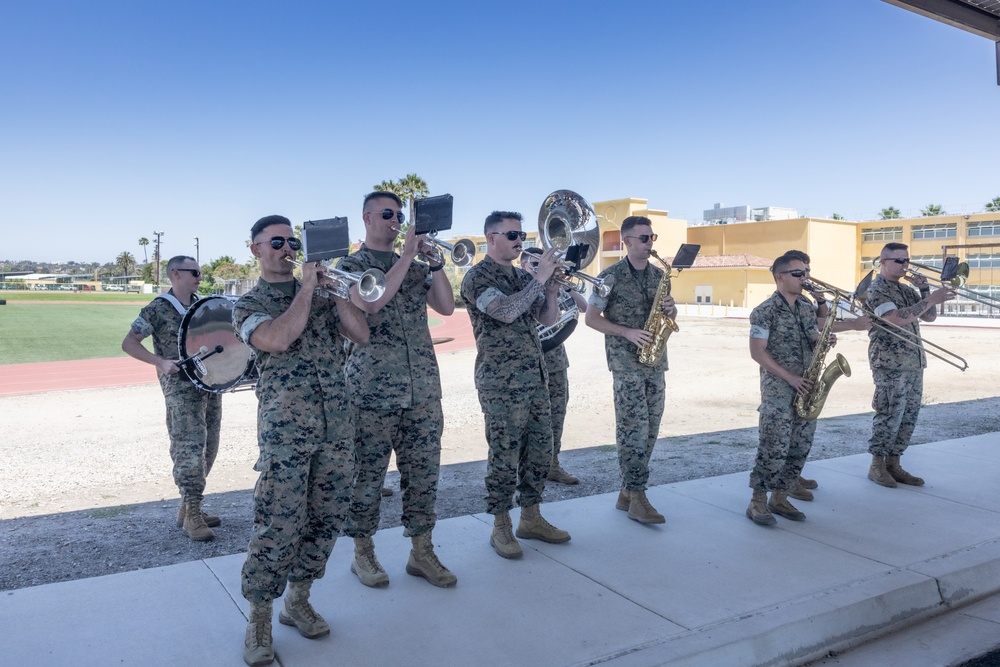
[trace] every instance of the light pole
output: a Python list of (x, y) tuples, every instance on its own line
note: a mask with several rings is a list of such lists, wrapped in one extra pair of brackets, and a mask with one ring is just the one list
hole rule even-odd
[(161, 237), (165, 232), (153, 232), (156, 237), (155, 256), (155, 283), (157, 293), (159, 292), (160, 280), (160, 253)]
[(200, 268), (200, 256), (199, 243), (199, 239), (198, 237), (194, 237), (196, 249), (196, 261)]

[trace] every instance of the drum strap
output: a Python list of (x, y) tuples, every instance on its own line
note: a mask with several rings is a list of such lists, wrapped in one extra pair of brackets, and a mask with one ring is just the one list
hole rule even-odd
[[(186, 314), (187, 310), (173, 294), (166, 293), (160, 294), (156, 297), (168, 301), (182, 317)], [(198, 298), (198, 294), (192, 294), (192, 306)]]

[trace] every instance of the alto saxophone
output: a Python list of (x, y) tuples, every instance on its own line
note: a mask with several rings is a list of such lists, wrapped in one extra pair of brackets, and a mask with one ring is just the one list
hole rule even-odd
[(644, 330), (652, 335), (653, 339), (647, 346), (640, 348), (638, 358), (641, 363), (654, 368), (658, 364), (664, 352), (667, 340), (671, 333), (679, 331), (679, 327), (674, 320), (666, 316), (663, 311), (661, 303), (664, 297), (670, 295), (670, 280), (671, 266), (658, 255), (655, 251), (651, 250), (650, 255), (655, 258), (664, 266), (664, 274), (657, 288), (652, 307), (644, 326)]
[(804, 375), (805, 378), (811, 380), (813, 384), (807, 393), (796, 395), (794, 406), (797, 414), (801, 419), (812, 420), (818, 417), (824, 405), (833, 384), (841, 375), (851, 377), (850, 365), (842, 354), (837, 353), (834, 363), (824, 369), (826, 356), (831, 348), (828, 339), (832, 329), (840, 299), (839, 291), (835, 297), (816, 345), (809, 365)]

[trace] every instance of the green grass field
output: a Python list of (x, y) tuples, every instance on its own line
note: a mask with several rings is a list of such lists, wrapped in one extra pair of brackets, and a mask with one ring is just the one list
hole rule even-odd
[[(74, 299), (53, 299), (51, 303), (26, 303), (9, 299), (6, 305), (0, 306), (0, 364), (90, 359), (122, 356), (121, 342), (142, 306), (151, 299), (151, 295), (139, 295), (139, 299), (112, 299), (105, 303), (71, 303)], [(44, 296), (80, 296), (71, 293), (67, 295), (50, 294)]]

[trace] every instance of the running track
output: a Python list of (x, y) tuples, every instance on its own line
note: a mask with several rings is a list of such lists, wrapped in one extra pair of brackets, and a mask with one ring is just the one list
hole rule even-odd
[[(102, 359), (0, 365), (0, 396), (27, 394), (51, 391), (100, 388), (155, 383), (157, 379), (155, 370), (152, 366), (126, 356)], [(435, 313), (430, 314), (437, 322), (431, 328), (431, 335), (435, 338), (454, 338), (452, 341), (435, 345), (435, 351), (439, 354), (471, 349), (476, 347), (469, 317), (464, 309), (458, 309), (452, 316), (444, 317)]]

